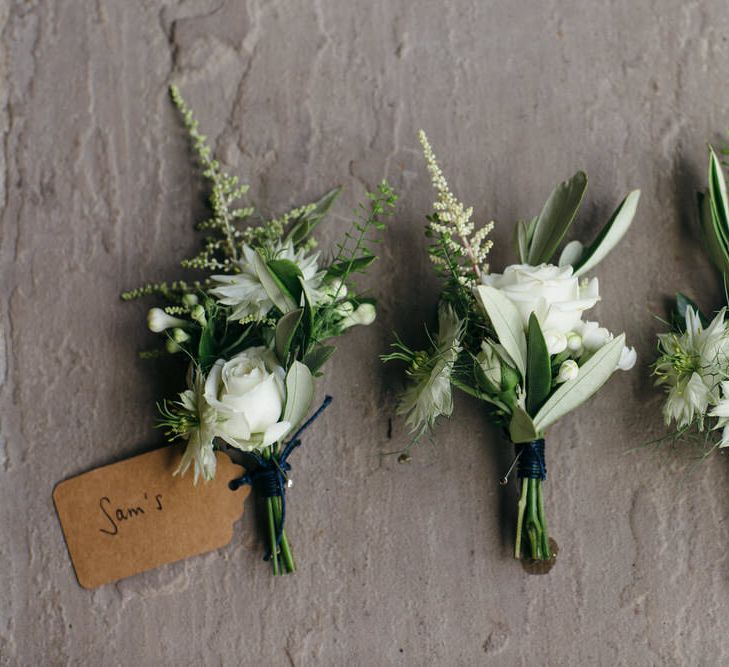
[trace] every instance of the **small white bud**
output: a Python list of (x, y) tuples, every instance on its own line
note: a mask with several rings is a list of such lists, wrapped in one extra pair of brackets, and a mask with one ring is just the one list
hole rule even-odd
[(570, 351), (575, 352), (579, 352), (582, 348), (582, 337), (578, 334), (574, 332), (570, 332), (567, 336), (567, 347)]
[(366, 326), (371, 324), (376, 319), (376, 310), (374, 305), (369, 303), (363, 303), (358, 306), (356, 310), (344, 318), (341, 323), (342, 328), (345, 329), (355, 325), (362, 325)]
[(188, 294), (183, 295), (182, 300), (183, 305), (190, 307), (194, 306), (198, 304), (198, 299), (197, 295), (190, 293), (186, 293)]
[(579, 372), (579, 366), (575, 361), (570, 359), (561, 364), (557, 378), (557, 383), (562, 383), (573, 380), (576, 378)]
[(174, 354), (179, 352), (183, 349), (172, 339), (168, 339), (165, 344), (166, 349), (169, 354)]
[(183, 330), (179, 328), (175, 328), (172, 332), (172, 337), (175, 342), (179, 344), (188, 341), (192, 337), (188, 333)]
[(191, 313), (191, 318), (201, 326), (205, 327), (207, 323), (205, 311), (204, 307), (201, 305), (197, 305), (192, 308)]
[(188, 326), (189, 323), (181, 319), (172, 316), (168, 314), (163, 310), (159, 308), (153, 308), (148, 311), (147, 320), (148, 328), (155, 333), (159, 333), (169, 328), (178, 327), (183, 327)]
[(551, 330), (544, 331), (544, 337), (548, 353), (551, 355), (561, 354), (567, 347), (567, 337), (560, 332)]

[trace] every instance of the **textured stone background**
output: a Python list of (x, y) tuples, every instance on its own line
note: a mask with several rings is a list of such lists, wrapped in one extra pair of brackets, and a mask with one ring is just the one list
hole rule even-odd
[[(696, 453), (685, 447), (630, 450), (664, 433), (648, 370), (665, 296), (682, 287), (710, 308), (720, 305), (720, 285), (699, 247), (692, 196), (705, 177), (705, 141), (718, 139), (728, 123), (729, 13), (724, 2), (440, 1), (85, 2), (0, 2), (1, 235), (0, 374), (0, 664), (62, 664), (439, 665), (482, 664), (720, 664), (727, 661), (729, 471), (723, 456), (693, 467)], [(198, 247), (192, 224), (203, 212), (201, 183), (191, 166), (186, 139), (165, 92), (170, 81), (180, 84), (223, 160), (249, 181), (262, 209), (277, 213), (341, 183), (347, 188), (323, 237), (335, 240), (363, 189), (387, 175), (403, 195), (370, 287), (383, 303), (377, 324), (350, 334), (321, 386), (338, 399), (296, 458), (289, 527), (301, 568), (295, 576), (274, 580), (262, 561), (249, 510), (228, 548), (89, 592), (77, 585), (50, 497), (58, 480), (157, 446), (154, 403), (163, 387), (156, 366), (136, 358), (147, 343), (143, 304), (122, 305), (117, 294), (143, 280), (175, 277), (177, 259)], [(454, 417), (404, 465), (380, 454), (408, 443), (401, 419), (387, 431), (400, 375), (377, 362), (396, 328), (414, 343), (425, 339), (419, 322), (432, 316), (436, 283), (424, 255), (423, 221), (433, 198), (415, 137), (425, 127), (457, 193), (475, 207), (476, 220), (496, 219), (494, 268), (509, 262), (512, 221), (537, 213), (553, 184), (584, 167), (593, 183), (577, 229), (589, 238), (629, 188), (644, 189), (637, 220), (625, 244), (598, 269), (604, 298), (595, 315), (613, 330), (626, 330), (642, 361), (633, 373), (617, 375), (597, 399), (553, 428), (549, 440), (548, 511), (551, 531), (562, 546), (558, 564), (547, 577), (528, 576), (511, 557), (514, 489), (497, 486), (511, 455), (473, 401), (459, 394)]]

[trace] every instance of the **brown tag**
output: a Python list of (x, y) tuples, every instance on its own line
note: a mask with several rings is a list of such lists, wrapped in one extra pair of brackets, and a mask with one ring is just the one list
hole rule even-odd
[(183, 477), (173, 475), (182, 454), (180, 445), (160, 449), (88, 472), (60, 483), (54, 489), (53, 498), (76, 574), (81, 586), (90, 589), (172, 562), (220, 548), (231, 542), (234, 522), (243, 514), (243, 502), (250, 490), (247, 485), (231, 492), (228, 485), (231, 480), (240, 477), (244, 471), (224, 454), (217, 452), (217, 471), (214, 481), (193, 485), (192, 469)]

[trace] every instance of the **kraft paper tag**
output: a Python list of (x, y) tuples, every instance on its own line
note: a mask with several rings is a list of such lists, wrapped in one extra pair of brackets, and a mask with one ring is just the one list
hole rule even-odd
[(235, 491), (230, 490), (228, 482), (243, 475), (244, 469), (230, 460), (225, 454), (217, 452), (217, 471), (214, 480), (193, 485), (192, 468), (183, 476), (173, 476), (183, 451), (181, 446), (170, 446), (87, 472), (58, 484), (53, 491), (53, 498), (77, 578), (82, 587), (90, 589), (166, 564), (223, 547), (232, 540), (234, 522), (243, 515), (243, 503), (251, 488), (244, 486)]

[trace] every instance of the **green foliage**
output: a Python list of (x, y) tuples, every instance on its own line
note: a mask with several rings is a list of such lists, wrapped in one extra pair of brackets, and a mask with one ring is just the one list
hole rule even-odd
[(720, 161), (713, 148), (709, 146), (708, 187), (706, 193), (698, 195), (699, 217), (708, 253), (718, 270), (725, 276), (729, 274), (729, 203), (727, 199), (726, 185)]
[(531, 313), (528, 324), (527, 339), (526, 409), (527, 413), (532, 416), (536, 414), (550, 393), (552, 382), (552, 372), (550, 362), (550, 358), (541, 328), (535, 314)]
[(531, 266), (550, 262), (575, 217), (587, 188), (587, 178), (586, 173), (579, 171), (572, 178), (559, 184), (553, 191), (544, 206), (535, 223), (531, 241), (529, 245), (528, 262)]

